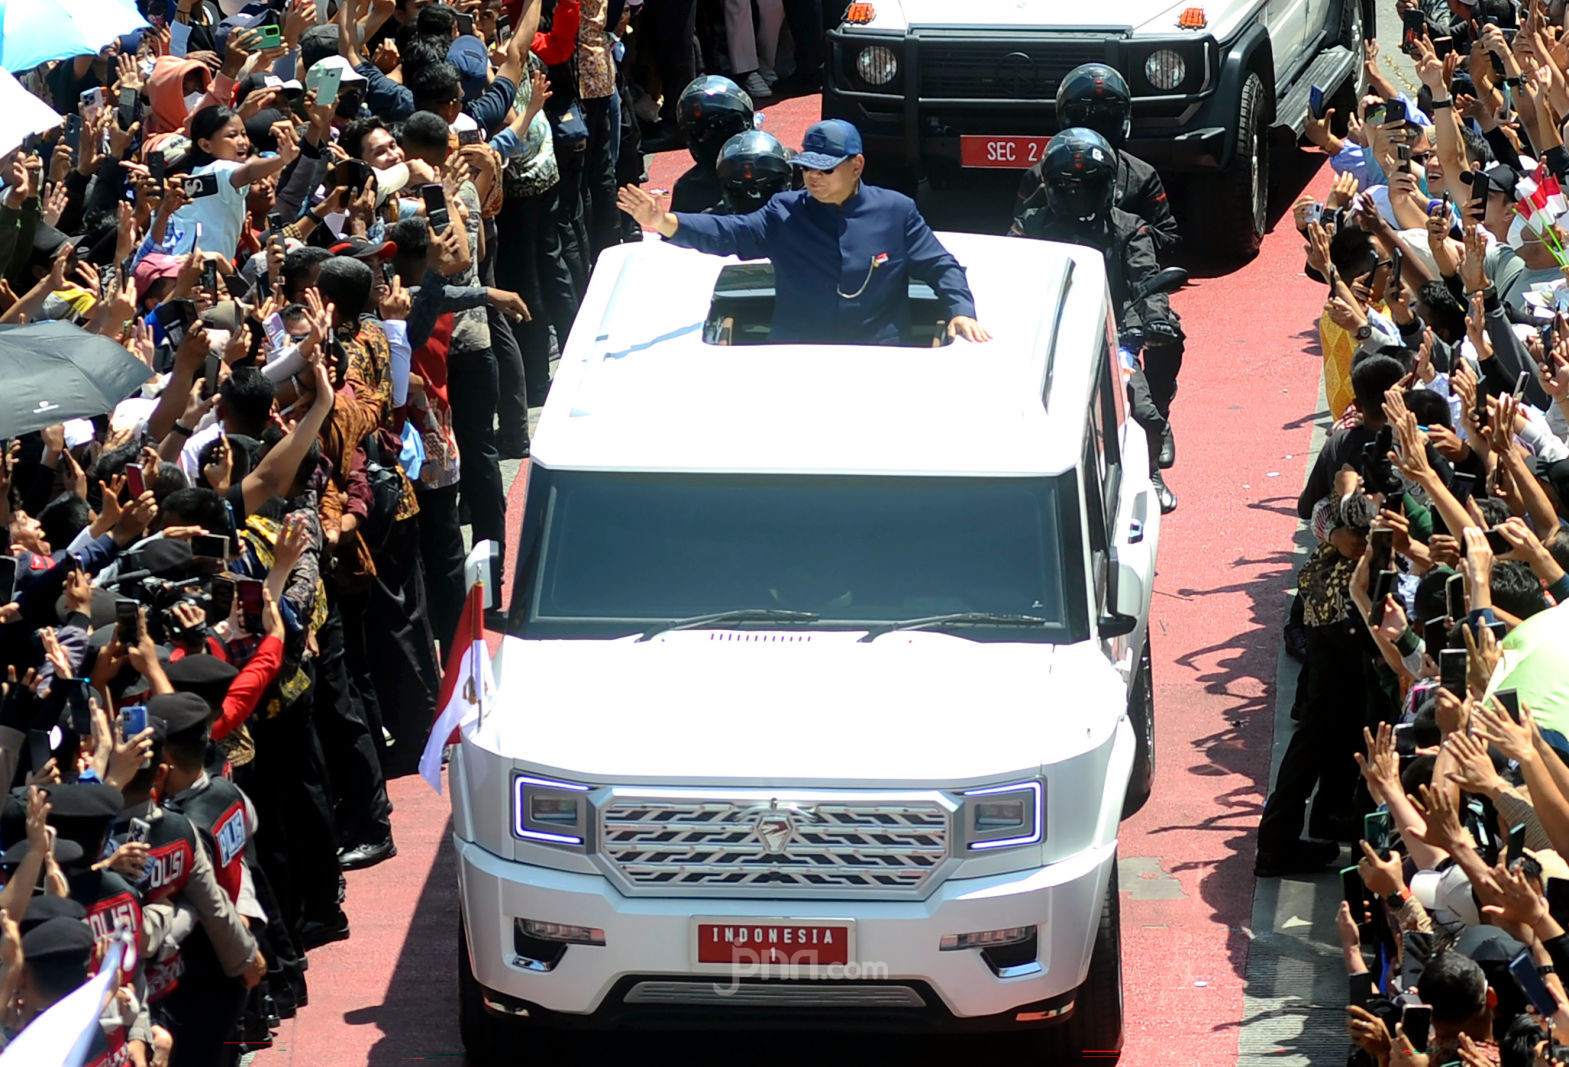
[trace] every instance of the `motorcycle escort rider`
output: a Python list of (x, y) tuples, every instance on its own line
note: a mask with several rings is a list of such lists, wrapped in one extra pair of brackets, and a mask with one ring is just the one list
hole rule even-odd
[(1043, 202), (1022, 212), (1010, 231), (1013, 235), (1079, 244), (1098, 250), (1104, 255), (1111, 297), (1117, 308), (1120, 348), (1134, 356), (1128, 384), (1131, 415), (1145, 430), (1149, 444), (1151, 476), (1163, 514), (1176, 508), (1178, 500), (1161, 475), (1160, 454), (1167, 421), (1152, 397), (1151, 385), (1136, 358), (1139, 351), (1181, 340), (1164, 293), (1140, 294), (1146, 281), (1159, 269), (1151, 227), (1144, 220), (1115, 206), (1117, 155), (1102, 135), (1085, 128), (1069, 128), (1052, 137), (1041, 159)]
[(718, 75), (695, 78), (683, 91), (677, 102), (678, 124), (695, 164), (675, 181), (671, 195), (671, 210), (678, 212), (703, 212), (721, 203), (720, 181), (716, 172), (717, 157), (721, 149), (732, 137), (754, 128), (754, 107), (751, 98), (730, 79)]
[(764, 207), (775, 194), (791, 190), (795, 174), (789, 151), (772, 135), (760, 130), (749, 130), (731, 137), (720, 149), (715, 166), (721, 193), (721, 202), (704, 213), (730, 215), (748, 214)]
[[(1060, 128), (1085, 128), (1100, 134), (1112, 148), (1116, 163), (1114, 206), (1141, 219), (1147, 224), (1157, 258), (1169, 255), (1181, 239), (1162, 181), (1154, 168), (1123, 148), (1131, 128), (1131, 94), (1125, 79), (1114, 68), (1102, 63), (1085, 63), (1070, 71), (1059, 84), (1056, 105)], [(1143, 363), (1152, 398), (1165, 423), (1158, 457), (1160, 469), (1170, 468), (1175, 462), (1175, 446), (1170, 425), (1170, 410), (1184, 353), (1183, 334), (1178, 317), (1173, 312), (1169, 320), (1176, 338), (1147, 337)], [(1014, 231), (1025, 212), (1044, 203), (1043, 159), (1026, 171), (1021, 180), (1015, 212)]]

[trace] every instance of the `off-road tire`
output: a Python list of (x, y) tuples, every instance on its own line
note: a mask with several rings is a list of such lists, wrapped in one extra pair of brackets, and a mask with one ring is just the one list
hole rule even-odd
[(1128, 714), (1134, 731), (1136, 745), (1134, 761), (1123, 807), (1122, 818), (1129, 818), (1143, 808), (1152, 793), (1156, 762), (1155, 723), (1150, 645), (1147, 637), (1138, 662), (1128, 702)]
[(1258, 253), (1266, 230), (1269, 188), (1270, 131), (1268, 124), (1264, 84), (1258, 73), (1248, 74), (1240, 95), (1237, 117), (1238, 142), (1229, 165), (1215, 175), (1195, 180), (1195, 202), (1201, 222), (1201, 240), (1193, 242), (1227, 260), (1247, 260)]
[(459, 920), (457, 966), (460, 1037), (471, 1062), (478, 1064), (501, 1063), (516, 1052), (518, 1036), (510, 1020), (496, 1016), (485, 1007), (480, 985), (472, 974), (464, 924), (460, 915)]
[[(1060, 1026), (1036, 1032), (1038, 1050), (1045, 1055), (1039, 1062), (1054, 1065), (1084, 1062), (1098, 1064), (1116, 1063), (1123, 1045), (1123, 1002), (1120, 942), (1120, 899), (1116, 863), (1114, 857), (1086, 980), (1077, 990), (1073, 1014)], [(1091, 1058), (1085, 1055), (1092, 1052), (1099, 1054)]]

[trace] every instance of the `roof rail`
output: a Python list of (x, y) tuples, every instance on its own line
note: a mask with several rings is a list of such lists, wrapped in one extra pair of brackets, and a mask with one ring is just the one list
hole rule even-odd
[(1045, 371), (1045, 383), (1043, 391), (1043, 404), (1050, 410), (1050, 396), (1054, 373), (1055, 359), (1060, 333), (1060, 326), (1067, 299), (1071, 289), (1076, 261), (1070, 256), (1065, 263), (1062, 277), (1059, 283), (1056, 305), (1052, 317), (1052, 336), (1048, 349)]

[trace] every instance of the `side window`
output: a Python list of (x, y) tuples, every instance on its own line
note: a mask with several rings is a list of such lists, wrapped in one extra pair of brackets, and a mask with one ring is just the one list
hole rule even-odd
[(1120, 441), (1122, 420), (1124, 416), (1124, 388), (1120, 360), (1114, 347), (1108, 344), (1097, 372), (1095, 394), (1092, 399), (1089, 422), (1092, 428), (1102, 500), (1106, 523), (1104, 527), (1108, 541), (1114, 540), (1121, 475)]
[(1102, 494), (1102, 484), (1097, 472), (1097, 457), (1101, 454), (1094, 441), (1086, 441), (1081, 474), (1081, 480), (1086, 509), (1086, 518), (1089, 534), (1089, 559), (1091, 580), (1098, 601), (1105, 596), (1106, 573), (1110, 540), (1108, 534), (1108, 518)]

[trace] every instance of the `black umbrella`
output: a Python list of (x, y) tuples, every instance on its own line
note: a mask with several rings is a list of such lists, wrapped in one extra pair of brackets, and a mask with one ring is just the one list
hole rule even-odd
[(76, 418), (87, 418), (108, 413), (153, 376), (148, 367), (115, 341), (60, 320), (0, 327), (0, 438), (16, 436)]

